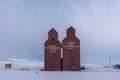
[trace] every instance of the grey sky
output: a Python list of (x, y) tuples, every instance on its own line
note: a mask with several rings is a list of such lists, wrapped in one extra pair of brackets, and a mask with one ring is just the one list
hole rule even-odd
[(55, 0), (0, 0), (0, 53), (1, 59), (8, 59), (12, 58), (25, 59), (38, 59), (42, 60), (43, 58), (43, 46), (44, 42), (47, 38), (47, 32), (53, 27), (58, 31), (59, 35), (59, 39), (60, 41), (65, 37), (65, 33), (66, 29), (70, 26), (72, 26), (77, 29), (76, 30), (76, 34), (79, 39), (80, 37), (81, 43), (81, 59), (82, 63), (100, 63), (104, 61), (106, 59), (105, 64), (107, 64), (107, 58), (110, 57), (114, 58), (119, 60), (120, 52), (120, 48), (119, 50), (120, 44), (120, 13), (120, 1), (118, 0), (59, 0), (61, 1)]

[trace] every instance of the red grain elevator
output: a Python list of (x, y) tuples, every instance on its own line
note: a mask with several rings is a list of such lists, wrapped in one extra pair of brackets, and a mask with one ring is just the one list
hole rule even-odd
[(44, 44), (44, 62), (45, 60), (44, 66), (44, 70), (47, 71), (61, 71), (61, 44), (59, 40), (58, 39), (58, 33), (53, 27), (48, 33), (48, 38), (46, 42)]
[(66, 35), (67, 35), (65, 39), (64, 38), (62, 42), (63, 50), (63, 55), (62, 66), (62, 70), (65, 71), (73, 70), (74, 71), (79, 71), (80, 69), (80, 41), (75, 35), (75, 29), (72, 27), (68, 28), (67, 31)]

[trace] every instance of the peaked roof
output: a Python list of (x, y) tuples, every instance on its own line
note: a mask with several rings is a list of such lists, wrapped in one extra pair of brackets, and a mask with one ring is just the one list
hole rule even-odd
[(53, 27), (48, 33), (54, 32), (57, 33), (57, 32)]
[(75, 30), (75, 27), (74, 29), (71, 25), (67, 30)]

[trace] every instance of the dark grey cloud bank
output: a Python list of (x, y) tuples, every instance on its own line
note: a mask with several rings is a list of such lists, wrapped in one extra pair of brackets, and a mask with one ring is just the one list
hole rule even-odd
[(30, 0), (1, 0), (0, 3), (0, 53), (1, 59), (8, 59), (12, 58), (25, 59), (36, 59), (43, 60), (43, 55), (44, 51), (43, 50), (44, 43), (47, 38), (47, 32), (53, 27), (58, 31), (59, 35), (59, 39), (60, 41), (64, 38), (66, 33), (65, 34), (66, 29), (70, 26), (72, 26), (76, 28), (76, 33), (77, 37), (79, 37), (81, 41), (81, 59), (82, 63), (90, 63), (105, 64), (109, 63), (107, 61), (110, 56), (114, 59), (113, 63), (119, 62), (120, 50), (119, 51), (120, 43), (120, 22), (119, 24), (120, 18), (120, 10), (119, 12), (120, 7), (119, 5), (120, 1), (118, 0), (59, 0), (61, 1), (55, 0), (34, 0), (36, 1)]

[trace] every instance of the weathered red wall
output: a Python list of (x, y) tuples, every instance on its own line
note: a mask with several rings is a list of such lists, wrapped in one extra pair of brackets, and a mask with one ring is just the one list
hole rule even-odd
[(47, 71), (60, 71), (61, 69), (61, 44), (58, 39), (58, 34), (56, 30), (52, 28), (48, 33), (48, 39), (45, 43), (44, 46), (45, 44), (44, 49), (44, 53), (45, 51), (44, 58), (45, 59), (44, 62), (45, 60), (44, 66), (44, 70)]
[(75, 29), (72, 27), (71, 27), (67, 29), (67, 35), (65, 39), (64, 38), (62, 42), (63, 50), (63, 63), (62, 66), (63, 64), (62, 68), (64, 68), (61, 70), (65, 71), (72, 70), (79, 71), (80, 69), (80, 41), (75, 35)]

